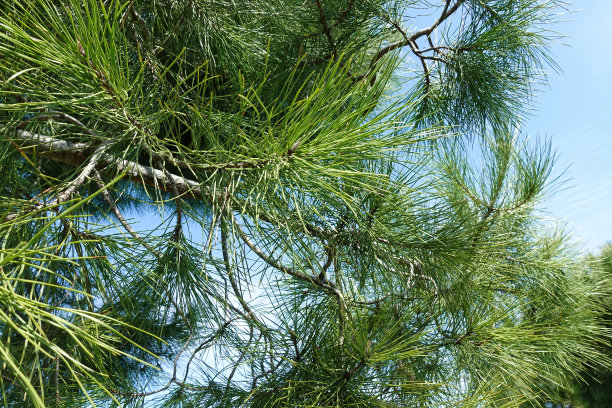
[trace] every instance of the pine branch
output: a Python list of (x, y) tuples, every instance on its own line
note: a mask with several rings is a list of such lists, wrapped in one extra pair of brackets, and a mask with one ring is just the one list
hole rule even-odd
[[(88, 163), (86, 165), (76, 178), (71, 181), (63, 190), (56, 194), (52, 200), (46, 203), (40, 203), (27, 210), (29, 212), (33, 212), (41, 210), (45, 208), (53, 208), (67, 201), (77, 190), (81, 186), (85, 183), (96, 170), (97, 167), (100, 166), (106, 145), (104, 144), (96, 149), (88, 159)], [(9, 214), (3, 219), (7, 221), (11, 221), (19, 216), (21, 214), (17, 213), (15, 214)]]
[(438, 19), (430, 26), (417, 31), (409, 37), (403, 40), (388, 45), (379, 50), (376, 55), (371, 61), (370, 66), (374, 66), (378, 61), (388, 53), (397, 49), (416, 43), (416, 40), (424, 36), (428, 36), (443, 22), (456, 12), (461, 5), (466, 1), (464, 0), (459, 0), (451, 7), (449, 7), (451, 0), (447, 0), (442, 13)]
[[(207, 195), (208, 191), (203, 191), (198, 182), (171, 174), (166, 174), (162, 171), (127, 160), (119, 159), (110, 154), (102, 152), (96, 159), (96, 165), (104, 166), (105, 170), (111, 170), (117, 174), (125, 172), (128, 179), (137, 183), (158, 188), (163, 191), (173, 193), (175, 187), (180, 196), (199, 199), (212, 199), (212, 195)], [(96, 150), (88, 144), (71, 142), (18, 129), (14, 141), (29, 154), (36, 154), (74, 166), (79, 167), (93, 156)], [(88, 170), (93, 171), (93, 167)]]
[(334, 294), (334, 295), (342, 297), (342, 295), (338, 290), (335, 284), (324, 277), (309, 275), (278, 263), (269, 256), (260, 248), (254, 243), (251, 240), (241, 227), (240, 227), (232, 214), (232, 222), (240, 237), (254, 253), (258, 255), (265, 263), (282, 272), (304, 281), (310, 282), (327, 290)]

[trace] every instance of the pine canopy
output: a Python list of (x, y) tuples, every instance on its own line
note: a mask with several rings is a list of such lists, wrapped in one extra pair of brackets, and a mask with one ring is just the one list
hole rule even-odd
[(563, 230), (543, 222), (540, 203), (557, 186), (550, 176), (556, 158), (549, 142), (530, 141), (517, 130), (548, 70), (555, 68), (547, 50), (563, 3), (548, 0), (4, 0), (0, 10), (0, 406), (15, 407), (516, 407), (544, 400), (551, 386), (564, 388), (600, 357), (600, 290), (593, 272), (588, 273)]

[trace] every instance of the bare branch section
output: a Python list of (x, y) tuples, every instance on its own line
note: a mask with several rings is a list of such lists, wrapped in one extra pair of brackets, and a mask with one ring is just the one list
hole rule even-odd
[[(101, 153), (96, 161), (97, 165), (113, 169), (115, 173), (126, 173), (127, 178), (137, 183), (157, 188), (170, 193), (174, 192), (174, 187), (184, 197), (200, 199), (204, 199), (206, 194), (202, 190), (198, 182), (168, 173), (167, 175), (163, 171), (128, 160), (119, 159), (107, 153)], [(33, 149), (41, 156), (72, 165), (76, 167), (80, 166), (92, 157), (96, 149), (84, 143), (75, 143), (18, 129), (15, 141), (23, 149)]]
[[(18, 128), (16, 143), (25, 148), (36, 148), (39, 154), (52, 159), (75, 166), (79, 166), (87, 160), (94, 152), (96, 148), (84, 143), (75, 143), (52, 137), (33, 133)], [(202, 171), (235, 170), (260, 169), (272, 163), (271, 159), (262, 159), (250, 162), (232, 162), (209, 165), (201, 165), (183, 162), (166, 155), (151, 151), (143, 146), (154, 162), (167, 162), (174, 166), (191, 171), (197, 170)], [(176, 182), (178, 178), (185, 180), (183, 191), (179, 188), (180, 194), (189, 197), (201, 199), (202, 195), (192, 188), (198, 183), (185, 178), (174, 175), (165, 178), (168, 185), (164, 185), (162, 189), (167, 192), (173, 192), (172, 181)], [(41, 116), (36, 119), (59, 118), (69, 119), (74, 124), (80, 124), (88, 134), (93, 135), (91, 131), (87, 130), (78, 120), (67, 115), (58, 113), (59, 114)], [(280, 157), (286, 159), (292, 157), (302, 141), (297, 141)], [(151, 179), (150, 171), (146, 170), (140, 173), (147, 180)], [(134, 163), (136, 170), (150, 169), (150, 167)], [(105, 155), (107, 162), (113, 156)], [(144, 184), (156, 187), (157, 185), (144, 182)], [(124, 160), (126, 167), (131, 162)], [(154, 173), (159, 170), (152, 169)], [(118, 161), (113, 157), (113, 162)], [(155, 173), (155, 177), (161, 176)]]

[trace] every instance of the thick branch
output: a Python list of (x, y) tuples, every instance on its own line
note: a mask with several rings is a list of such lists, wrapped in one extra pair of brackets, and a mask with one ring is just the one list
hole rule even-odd
[[(171, 174), (166, 174), (162, 171), (127, 160), (119, 159), (107, 153), (102, 153), (96, 162), (118, 173), (126, 172), (126, 177), (137, 183), (158, 188), (166, 192), (173, 192), (173, 184), (182, 196), (191, 198), (204, 199), (205, 195), (199, 184), (195, 181)], [(84, 143), (76, 143), (37, 134), (22, 130), (17, 130), (15, 142), (23, 149), (33, 149), (41, 156), (78, 167), (94, 155), (95, 149)]]
[[(207, 192), (202, 191), (198, 182), (172, 174), (167, 174), (163, 171), (131, 161), (119, 159), (109, 154), (102, 154), (99, 160), (100, 164), (109, 166), (119, 173), (127, 170), (127, 177), (134, 182), (152, 187), (158, 187), (163, 191), (175, 194), (174, 185), (181, 197), (204, 199)], [(33, 148), (41, 156), (78, 167), (90, 158), (95, 153), (95, 148), (88, 144), (72, 142), (23, 130), (17, 130), (15, 142), (22, 148)], [(270, 164), (271, 160), (263, 160), (252, 162), (221, 163), (213, 165), (206, 165), (188, 164), (154, 152), (149, 152), (154, 161), (168, 161), (174, 166), (191, 170), (209, 171), (226, 170), (258, 169)], [(288, 158), (292, 156), (300, 144), (299, 140), (289, 148), (283, 157)]]

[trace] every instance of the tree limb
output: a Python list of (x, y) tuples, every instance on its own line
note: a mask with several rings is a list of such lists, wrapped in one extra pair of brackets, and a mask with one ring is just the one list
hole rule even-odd
[[(178, 191), (184, 197), (200, 199), (211, 198), (201, 188), (198, 182), (171, 174), (166, 174), (162, 171), (127, 160), (117, 158), (108, 153), (101, 153), (97, 161), (100, 165), (104, 165), (118, 173), (126, 172), (126, 177), (134, 182), (152, 187), (156, 187), (163, 191), (173, 193), (173, 183)], [(14, 141), (23, 149), (33, 149), (41, 156), (78, 167), (86, 161), (95, 153), (95, 149), (85, 143), (76, 143), (38, 134), (23, 130), (18, 130)]]

